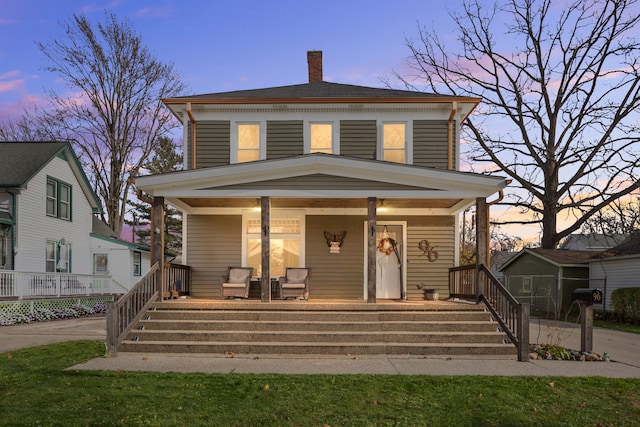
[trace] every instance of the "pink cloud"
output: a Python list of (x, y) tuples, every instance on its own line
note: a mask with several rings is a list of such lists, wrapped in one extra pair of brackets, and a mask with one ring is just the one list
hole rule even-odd
[(0, 81), (0, 92), (7, 92), (14, 91), (20, 89), (24, 87), (24, 80), (12, 80), (8, 81)]

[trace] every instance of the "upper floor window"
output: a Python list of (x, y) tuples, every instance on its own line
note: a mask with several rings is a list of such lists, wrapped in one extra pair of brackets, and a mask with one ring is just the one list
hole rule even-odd
[(238, 141), (237, 162), (240, 163), (260, 160), (260, 125), (256, 123), (252, 123), (250, 124), (238, 124)]
[(402, 163), (406, 163), (406, 125), (403, 123), (384, 123), (382, 131), (382, 160), (391, 162)]
[(67, 220), (71, 220), (71, 186), (52, 178), (47, 178), (46, 193), (46, 214), (49, 216), (56, 217)]
[(333, 154), (333, 125), (330, 123), (312, 123), (310, 126), (310, 153), (322, 153)]

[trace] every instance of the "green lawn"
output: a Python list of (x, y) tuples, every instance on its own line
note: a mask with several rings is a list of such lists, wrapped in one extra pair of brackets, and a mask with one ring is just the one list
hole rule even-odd
[(366, 375), (284, 375), (144, 373), (138, 372), (70, 371), (65, 368), (104, 354), (104, 344), (96, 341), (77, 341), (32, 348), (0, 355), (0, 425), (96, 426), (100, 425), (145, 426), (173, 425), (178, 426), (359, 426), (375, 425), (420, 426), (428, 425), (559, 426), (637, 425), (640, 418), (640, 379), (517, 377), (457, 377)]
[(602, 320), (594, 320), (594, 326), (604, 328), (617, 330), (625, 332), (640, 334), (640, 325), (637, 325), (612, 321)]

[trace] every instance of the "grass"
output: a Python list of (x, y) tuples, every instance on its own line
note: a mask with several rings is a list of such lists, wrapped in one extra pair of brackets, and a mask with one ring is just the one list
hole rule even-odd
[(406, 426), (410, 425), (457, 426), (491, 425), (496, 426), (580, 426), (637, 425), (640, 414), (640, 379), (526, 377), (347, 375), (194, 374), (111, 371), (74, 371), (66, 368), (104, 354), (104, 343), (95, 341), (76, 341), (26, 349), (0, 355), (0, 425), (93, 426), (111, 425), (134, 426), (251, 426)]
[(640, 334), (640, 325), (631, 324), (627, 323), (622, 323), (614, 321), (606, 320), (598, 320), (594, 319), (594, 326), (604, 328), (633, 333)]

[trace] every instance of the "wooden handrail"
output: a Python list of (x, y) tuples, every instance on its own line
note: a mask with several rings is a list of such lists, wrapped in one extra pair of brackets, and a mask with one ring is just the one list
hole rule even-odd
[(483, 263), (476, 271), (476, 265), (471, 265), (455, 267), (449, 270), (449, 289), (451, 298), (469, 299), (478, 302), (483, 301), (495, 319), (518, 350), (518, 361), (527, 361), (529, 349), (529, 315), (530, 309), (529, 304), (518, 302)]
[(490, 271), (483, 263), (479, 268), (479, 278), (482, 282), (484, 291), (480, 294), (480, 298), (485, 304), (496, 320), (501, 326), (518, 350), (518, 361), (527, 361), (529, 350), (529, 318), (530, 308), (528, 303), (519, 303), (502, 284)]
[(108, 303), (107, 312), (107, 353), (112, 356), (116, 356), (119, 346), (131, 329), (141, 318), (151, 305), (161, 298), (161, 290), (162, 284), (157, 282), (156, 277), (156, 273), (160, 268), (157, 262), (140, 281), (124, 295), (115, 302)]

